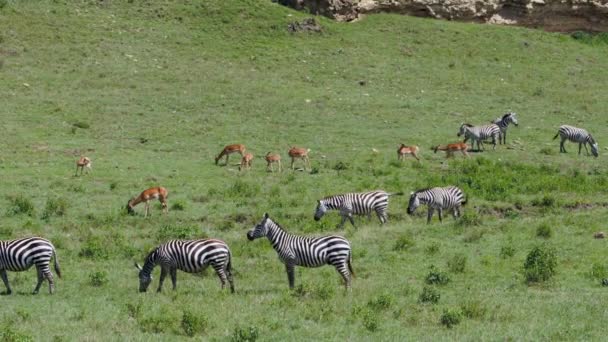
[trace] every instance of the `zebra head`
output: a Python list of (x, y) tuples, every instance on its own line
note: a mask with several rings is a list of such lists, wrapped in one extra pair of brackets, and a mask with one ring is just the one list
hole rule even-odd
[(503, 116), (503, 120), (508, 123), (510, 122), (514, 124), (516, 126), (518, 126), (518, 122), (516, 117), (516, 113), (514, 112), (508, 112)]
[(598, 157), (599, 153), (598, 152), (598, 144), (589, 133), (589, 140), (591, 148), (591, 151), (594, 157)]
[(139, 292), (146, 292), (148, 287), (152, 281), (152, 277), (150, 273), (146, 273), (143, 269), (139, 264), (135, 263), (135, 267), (139, 270), (139, 282), (140, 280)]
[(464, 124), (461, 124), (459, 131), (457, 134), (458, 137), (465, 135), (468, 130), (469, 127), (474, 127), (471, 125), (466, 123), (462, 123)]
[(328, 210), (323, 200), (319, 200), (315, 211), (314, 218), (315, 221), (319, 221), (322, 217), (327, 211)]
[(248, 240), (252, 241), (252, 240), (266, 236), (268, 232), (268, 225), (270, 221), (269, 216), (266, 212), (261, 222), (254, 227), (253, 229), (247, 232), (247, 236)]
[(416, 192), (412, 192), (410, 197), (407, 212), (410, 215), (412, 215), (417, 208), (419, 205), (420, 207), (420, 201), (418, 197), (418, 193)]

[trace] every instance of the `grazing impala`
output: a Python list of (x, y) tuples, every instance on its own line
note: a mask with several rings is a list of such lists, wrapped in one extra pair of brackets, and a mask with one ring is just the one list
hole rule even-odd
[(158, 199), (161, 203), (163, 211), (166, 214), (168, 211), (167, 203), (168, 191), (163, 187), (154, 187), (143, 191), (140, 195), (129, 200), (126, 208), (129, 214), (133, 215), (134, 213), (133, 207), (144, 201), (145, 205), (145, 217), (147, 217), (149, 213), (149, 201), (154, 199)]
[(310, 152), (310, 149), (301, 148), (297, 147), (293, 147), (289, 149), (288, 154), (291, 158), (291, 168), (293, 171), (294, 167), (293, 168), (295, 159), (301, 159), (304, 163), (304, 170), (306, 170), (306, 166), (310, 167), (310, 163), (308, 155), (308, 152)]
[(434, 152), (437, 153), (437, 151), (446, 151), (446, 158), (452, 157), (454, 152), (461, 151), (462, 153), (465, 157), (469, 157), (468, 153), (467, 152), (468, 146), (466, 143), (462, 142), (457, 142), (459, 143), (453, 143), (445, 145), (439, 145), (435, 147), (433, 147)]
[(85, 168), (87, 169), (87, 173), (92, 170), (91, 165), (92, 164), (90, 159), (87, 157), (82, 156), (76, 163), (76, 176), (78, 175), (78, 171), (80, 168), (81, 172), (81, 175), (83, 175), (84, 169)]
[(278, 154), (273, 154), (269, 151), (264, 158), (267, 162), (267, 171), (269, 170), (272, 172), (274, 172), (273, 164), (276, 163), (278, 164), (278, 169), (280, 173), (282, 171), (281, 160), (281, 156)]
[(235, 144), (231, 145), (228, 145), (224, 147), (224, 148), (216, 158), (215, 156), (215, 164), (217, 165), (219, 160), (223, 157), (225, 156), (226, 157), (226, 161), (225, 165), (228, 165), (229, 155), (233, 153), (239, 153), (242, 157), (245, 153), (245, 145), (241, 144)]
[(408, 146), (401, 144), (397, 151), (398, 156), (398, 160), (404, 161), (405, 157), (405, 156), (409, 154), (413, 156), (416, 160), (420, 161), (418, 154), (419, 149), (417, 145)]
[(253, 154), (249, 153), (247, 153), (242, 157), (240, 166), (239, 167), (239, 171), (240, 171), (244, 169), (250, 169), (252, 164), (252, 161), (254, 157)]

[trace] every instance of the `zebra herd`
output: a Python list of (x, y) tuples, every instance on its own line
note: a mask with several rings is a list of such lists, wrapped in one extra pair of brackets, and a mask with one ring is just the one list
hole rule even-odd
[[(342, 278), (346, 289), (350, 289), (353, 273), (351, 243), (343, 237), (336, 235), (317, 237), (300, 236), (289, 233), (265, 213), (263, 219), (245, 235), (250, 240), (267, 237), (285, 267), (290, 288), (294, 287), (295, 277), (294, 272), (295, 266), (316, 267), (327, 265), (333, 265)], [(161, 272), (157, 291), (160, 292), (165, 278), (169, 273), (174, 290), (176, 286), (177, 269), (189, 273), (198, 273), (211, 266), (220, 280), (222, 289), (229, 283), (231, 292), (235, 292), (232, 271), (232, 257), (229, 247), (225, 242), (215, 239), (201, 239), (199, 240), (172, 240), (158, 246), (146, 256), (143, 266), (135, 264), (139, 272), (139, 292), (145, 292), (152, 281), (151, 273), (158, 264), (161, 268)], [(12, 291), (8, 281), (7, 271), (24, 271), (36, 265), (38, 280), (33, 293), (38, 293), (42, 283), (46, 279), (49, 284), (49, 293), (54, 293), (54, 280), (49, 265), (54, 256), (54, 271), (61, 277), (59, 264), (54, 246), (50, 241), (37, 237), (31, 237), (6, 241), (0, 240), (0, 274), (9, 295)], [(330, 210), (338, 210), (342, 220), (337, 227), (342, 229), (347, 219), (355, 227), (354, 215), (366, 215), (370, 220), (372, 212), (376, 213), (381, 225), (387, 223), (388, 217), (387, 212), (390, 195), (403, 195), (403, 192), (391, 193), (381, 190), (360, 193), (348, 193), (326, 197), (318, 201), (314, 215), (314, 220), (318, 221)], [(461, 207), (468, 202), (462, 190), (454, 186), (446, 186), (418, 190), (410, 194), (407, 212), (411, 216), (420, 205), (428, 205), (427, 222), (429, 224), (436, 209), (440, 222), (444, 211), (451, 211), (454, 218), (460, 217)], [(458, 136), (464, 136), (464, 144), (469, 139), (482, 150), (484, 140), (491, 139), (495, 149), (497, 138), (500, 143), (506, 143), (506, 132), (509, 124), (518, 125), (516, 113), (510, 112), (497, 119), (492, 124), (481, 126), (461, 125)], [(594, 157), (598, 157), (598, 144), (586, 130), (562, 124), (554, 138), (561, 137), (560, 152), (565, 152), (564, 144), (566, 139), (579, 144), (579, 155), (583, 146), (588, 154), (587, 143)]]

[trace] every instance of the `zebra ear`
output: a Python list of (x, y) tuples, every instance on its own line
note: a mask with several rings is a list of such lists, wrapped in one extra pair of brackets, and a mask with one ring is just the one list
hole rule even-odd
[(135, 261), (134, 265), (137, 269), (141, 271), (142, 269), (142, 267), (136, 262)]
[(266, 219), (270, 218), (269, 217), (268, 213), (264, 213), (264, 218)]
[(412, 194), (413, 196), (415, 192), (410, 192), (410, 197)]

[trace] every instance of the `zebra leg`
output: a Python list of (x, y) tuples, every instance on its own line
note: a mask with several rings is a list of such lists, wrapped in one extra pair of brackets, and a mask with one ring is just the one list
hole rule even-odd
[(37, 284), (32, 294), (38, 294), (39, 292), (39, 290), (44, 279), (42, 268), (37, 266), (36, 268), (37, 270)]
[(376, 213), (380, 221), (381, 225), (387, 223), (387, 217), (386, 213), (379, 210), (376, 210)]
[(338, 225), (337, 227), (338, 229), (342, 229), (343, 228), (347, 218), (347, 215), (341, 215), (341, 221)]
[(157, 292), (161, 292), (163, 283), (165, 278), (167, 274), (167, 270), (164, 266), (162, 267), (161, 268), (161, 273), (159, 279), (159, 284), (157, 290)]
[(226, 271), (227, 279), (228, 280), (231, 292), (232, 293), (234, 293), (235, 292), (233, 278), (230, 264), (228, 264), (225, 271)]
[(436, 209), (438, 210), (438, 216), (441, 223), (442, 221), (442, 213), (443, 209), (441, 208)]
[(347, 262), (345, 259), (345, 261), (338, 265), (336, 265), (336, 269), (338, 272), (342, 277), (344, 281), (346, 291), (351, 289), (351, 276), (349, 271), (348, 269)]
[(454, 207), (453, 211), (453, 215), (454, 219), (457, 219), (455, 218), (460, 217), (460, 209), (457, 205), (457, 207)]
[(290, 289), (293, 289), (294, 287), (295, 279), (294, 266), (289, 264), (286, 264), (286, 270), (288, 277), (289, 285)]
[(54, 292), (54, 282), (52, 273), (51, 274), (50, 270), (47, 271), (42, 273), (47, 280), (49, 284), (49, 294), (53, 294)]
[(356, 228), (356, 226), (354, 222), (354, 220), (352, 216), (352, 214), (349, 214), (347, 217), (354, 228)]
[(223, 290), (225, 287), (227, 281), (227, 277), (223, 265), (218, 263), (214, 263), (212, 266), (214, 269), (216, 274), (220, 280), (221, 284), (221, 289)]
[(177, 268), (172, 268), (170, 269), (170, 273), (172, 284), (173, 291), (174, 290), (176, 290), (176, 278)]
[(429, 206), (428, 210), (427, 219), (427, 223), (428, 225), (431, 221), (432, 215), (433, 217), (434, 208), (433, 208)]
[(6, 270), (2, 269), (1, 271), (0, 269), (0, 276), (2, 279), (7, 290), (6, 294), (9, 295), (13, 292), (12, 291), (9, 284), (7, 275)]
[(560, 153), (567, 153), (565, 149), (565, 148), (564, 144), (566, 139), (562, 138), (561, 142), (560, 143)]

